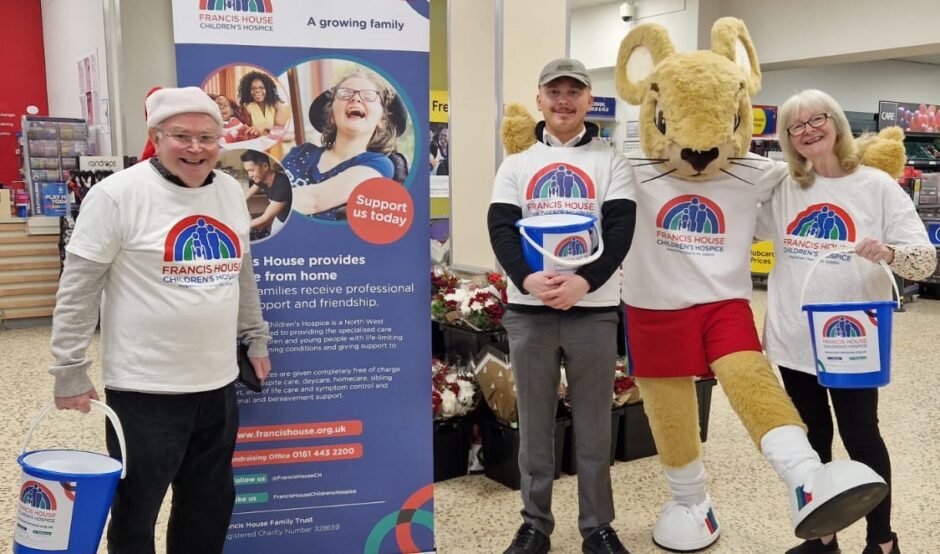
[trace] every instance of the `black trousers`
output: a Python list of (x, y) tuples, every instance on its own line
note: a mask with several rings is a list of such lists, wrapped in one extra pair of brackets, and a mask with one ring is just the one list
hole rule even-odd
[[(154, 530), (157, 517), (168, 488), (172, 485), (173, 495), (167, 534), (167, 554), (210, 554), (222, 552), (234, 505), (235, 491), (231, 464), (238, 427), (238, 413), (233, 383), (217, 390), (183, 394), (154, 394), (106, 389), (106, 402), (120, 417), (127, 446), (127, 476), (118, 485), (111, 513), (111, 519), (107, 534), (109, 554), (154, 554)], [(109, 454), (120, 458), (120, 449), (115, 432), (109, 422), (106, 437)]]
[[(831, 398), (839, 432), (850, 458), (868, 465), (891, 486), (891, 467), (889, 455), (878, 427), (878, 388), (851, 389), (825, 388), (818, 384), (816, 376), (780, 366), (780, 372), (785, 388), (808, 428), (808, 440), (825, 464), (832, 460), (832, 446), (834, 431), (829, 399)], [(886, 543), (892, 540), (890, 519), (891, 495), (889, 488), (889, 494), (875, 509), (866, 516), (867, 528), (867, 543)]]

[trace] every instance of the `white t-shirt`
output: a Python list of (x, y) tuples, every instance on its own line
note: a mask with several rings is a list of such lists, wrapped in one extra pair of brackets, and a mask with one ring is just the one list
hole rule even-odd
[[(813, 262), (820, 253), (835, 249), (850, 248), (862, 238), (875, 238), (886, 244), (898, 245), (929, 244), (927, 233), (910, 198), (885, 172), (861, 165), (853, 174), (839, 178), (827, 178), (816, 175), (814, 185), (804, 189), (789, 177), (770, 200), (761, 208), (757, 235), (774, 241), (775, 264), (769, 276), (768, 287), (768, 303), (763, 340), (768, 359), (780, 365), (811, 374), (816, 372), (807, 315), (801, 308), (801, 289)], [(805, 303), (880, 300), (892, 298), (892, 287), (884, 271), (875, 264), (851, 254), (833, 254), (819, 264), (806, 288)]]
[(754, 233), (758, 202), (765, 200), (786, 176), (786, 165), (751, 154), (744, 160), (736, 161), (728, 171), (703, 181), (694, 181), (663, 175), (663, 166), (643, 161), (643, 153), (631, 153), (626, 156), (633, 159), (636, 182), (637, 221), (632, 245), (623, 265), (624, 275), (623, 298), (626, 304), (643, 309), (674, 310), (707, 303), (732, 299), (749, 299), (751, 294), (750, 251)]
[(106, 387), (147, 392), (192, 392), (216, 389), (234, 380), (237, 374), (235, 343), (239, 300), (238, 278), (244, 249), (248, 244), (249, 216), (240, 184), (225, 173), (216, 172), (212, 184), (198, 188), (181, 187), (167, 181), (148, 163), (140, 163), (110, 177), (93, 187), (85, 200), (67, 251), (89, 260), (110, 265), (104, 288), (101, 323), (103, 380)]
[[(591, 215), (601, 219), (601, 207), (605, 201), (620, 199), (632, 200), (633, 177), (626, 160), (611, 147), (599, 141), (577, 147), (551, 147), (539, 142), (522, 152), (507, 157), (500, 166), (495, 179), (492, 198), (492, 203), (503, 203), (519, 206), (522, 210), (522, 217), (561, 213)], [(584, 296), (576, 306), (589, 307), (614, 306), (620, 303), (620, 275), (615, 271), (605, 284)], [(507, 292), (510, 303), (539, 306), (543, 303), (535, 296), (522, 294), (510, 279)]]

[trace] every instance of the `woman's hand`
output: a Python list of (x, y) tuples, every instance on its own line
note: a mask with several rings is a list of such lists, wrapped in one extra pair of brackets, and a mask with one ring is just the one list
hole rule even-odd
[(894, 258), (894, 251), (889, 247), (878, 240), (873, 238), (865, 238), (855, 244), (855, 253), (860, 256), (874, 263), (878, 263), (882, 261), (889, 264), (893, 262)]

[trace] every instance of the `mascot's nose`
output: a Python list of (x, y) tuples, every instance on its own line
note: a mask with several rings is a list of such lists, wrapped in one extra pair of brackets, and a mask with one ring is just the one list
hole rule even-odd
[(700, 151), (687, 148), (681, 150), (681, 158), (691, 164), (694, 169), (699, 172), (703, 172), (708, 165), (719, 156), (719, 150), (717, 147), (706, 151)]

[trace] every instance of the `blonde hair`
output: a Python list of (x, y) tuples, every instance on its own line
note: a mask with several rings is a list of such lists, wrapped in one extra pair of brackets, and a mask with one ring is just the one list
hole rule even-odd
[[(847, 172), (855, 171), (860, 162), (859, 149), (852, 135), (849, 123), (841, 107), (831, 96), (821, 90), (807, 89), (792, 96), (780, 108), (778, 122), (778, 141), (787, 159), (791, 177), (805, 188), (813, 184), (815, 176), (811, 163), (797, 152), (787, 131), (787, 127), (792, 124), (801, 111), (816, 111), (828, 114), (836, 133), (834, 152), (842, 168)], [(872, 138), (862, 137), (863, 142)]]

